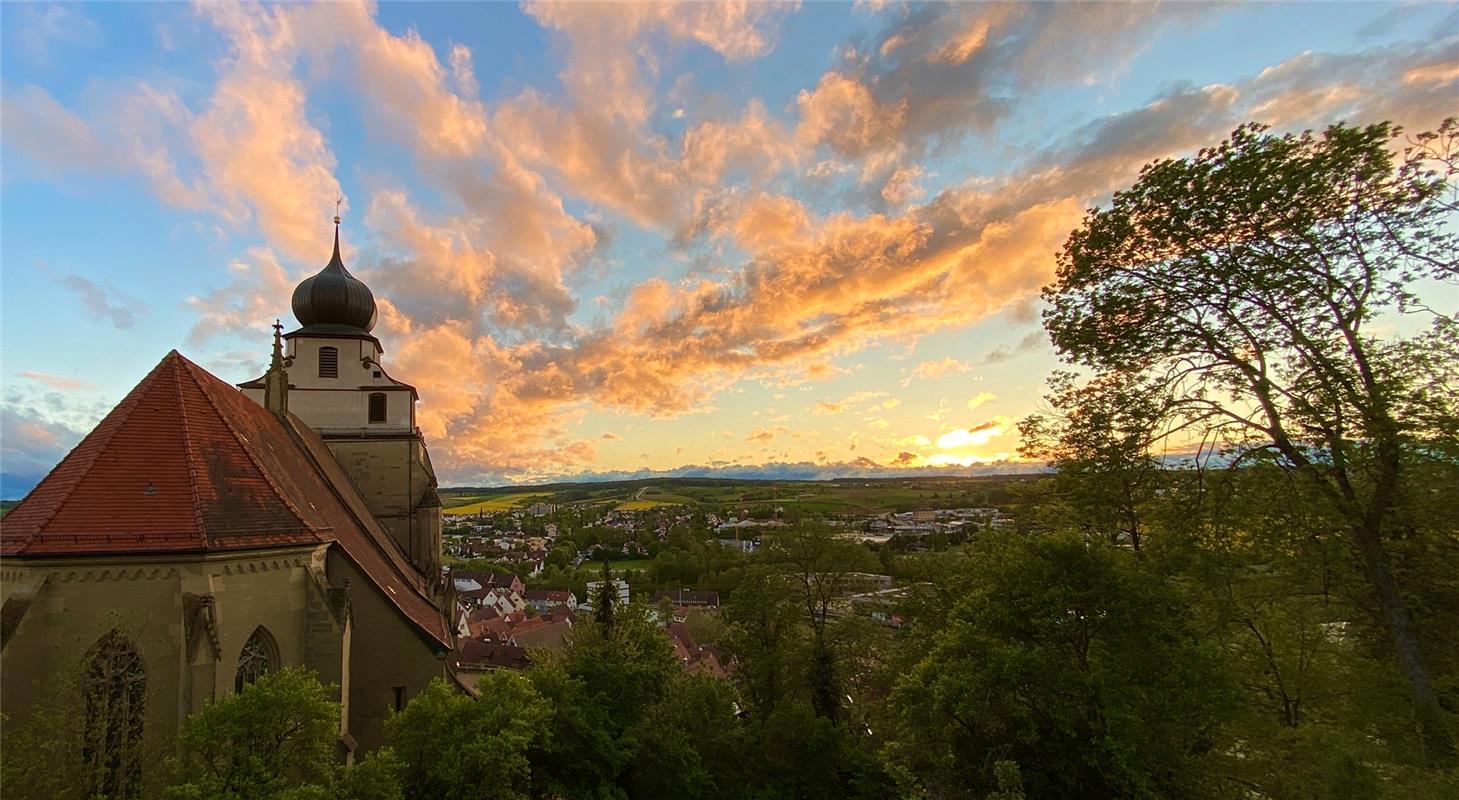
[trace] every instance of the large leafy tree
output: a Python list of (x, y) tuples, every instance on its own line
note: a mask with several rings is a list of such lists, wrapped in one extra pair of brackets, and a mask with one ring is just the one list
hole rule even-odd
[[(1453, 392), (1436, 389), (1403, 366), (1413, 361), (1414, 346), (1382, 339), (1373, 332), (1375, 318), (1385, 312), (1426, 313), (1434, 319), (1433, 336), (1444, 342), (1452, 336), (1452, 317), (1425, 305), (1411, 288), (1420, 279), (1454, 282), (1459, 276), (1452, 220), (1455, 172), (1445, 159), (1459, 127), (1452, 121), (1405, 149), (1401, 132), (1386, 123), (1360, 127), (1335, 125), (1321, 134), (1275, 136), (1254, 124), (1237, 129), (1228, 140), (1193, 157), (1149, 164), (1132, 187), (1115, 195), (1109, 208), (1092, 210), (1059, 254), (1056, 281), (1045, 289), (1045, 324), (1060, 355), (1100, 376), (1118, 372), (1141, 375), (1168, 388), (1172, 411), (1216, 430), (1247, 449), (1272, 451), (1278, 464), (1307, 481), (1340, 515), (1375, 602), (1376, 616), (1410, 685), (1412, 700), (1430, 752), (1439, 759), (1453, 757), (1452, 740), (1393, 558), (1393, 540), (1402, 534), (1406, 460), (1414, 441), (1452, 436)], [(1409, 406), (1423, 407), (1428, 415), (1404, 415)]]
[(443, 800), (479, 797), (486, 786), (493, 796), (510, 800), (524, 800), (531, 796), (531, 768), (527, 752), (549, 714), (549, 707), (525, 676), (509, 672), (494, 672), (479, 681), (481, 699), (475, 699), (437, 678), (402, 711), (387, 720), (386, 733), (399, 760), (402, 788), (408, 797), (431, 797)]
[(535, 792), (540, 796), (595, 798), (623, 798), (635, 760), (645, 757), (639, 737), (640, 726), (654, 708), (664, 700), (674, 679), (681, 673), (667, 638), (644, 606), (635, 604), (615, 610), (611, 629), (595, 623), (582, 623), (575, 629), (566, 651), (555, 656), (542, 654), (543, 661), (527, 673), (538, 693), (549, 702), (552, 712), (542, 726), (531, 753)]
[(1041, 538), (988, 538), (978, 543), (950, 614), (937, 624), (912, 623), (913, 648), (926, 653), (898, 680), (889, 703), (895, 727), (886, 753), (905, 786), (922, 796), (980, 798), (994, 791), (1011, 791), (1008, 762), (1021, 769), (1023, 790), (1031, 797), (1196, 797), (1209, 789), (1207, 757), (1218, 740), (1218, 727), (1230, 710), (1232, 695), (1215, 653), (1197, 640), (1181, 600), (1160, 578), (1139, 568), (1135, 555), (1078, 536)]
[(1140, 551), (1146, 531), (1142, 512), (1159, 486), (1162, 462), (1151, 449), (1170, 436), (1164, 390), (1141, 375), (1113, 370), (1081, 385), (1074, 373), (1059, 370), (1050, 378), (1049, 413), (1032, 415), (1019, 422), (1022, 455), (1044, 461), (1056, 469), (1055, 484), (1082, 526), (1117, 543), (1125, 543)]
[(838, 654), (857, 639), (858, 627), (854, 618), (838, 620), (832, 609), (834, 601), (854, 592), (856, 573), (873, 571), (880, 566), (874, 555), (861, 545), (837, 536), (831, 529), (822, 525), (801, 524), (771, 538), (767, 547), (767, 557), (803, 611), (803, 618), (811, 633), (806, 675), (811, 704), (817, 714), (835, 722), (841, 715), (845, 681), (851, 678)]
[(176, 781), (167, 789), (168, 798), (216, 798), (220, 800), (286, 800), (333, 797), (337, 775), (336, 750), (339, 732), (339, 705), (330, 699), (330, 691), (305, 669), (289, 668), (262, 677), (239, 694), (224, 695), (187, 719), (177, 738)]

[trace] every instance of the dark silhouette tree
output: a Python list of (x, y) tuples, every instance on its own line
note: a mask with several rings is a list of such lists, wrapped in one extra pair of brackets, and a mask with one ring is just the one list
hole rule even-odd
[[(1427, 750), (1440, 761), (1453, 758), (1453, 744), (1392, 559), (1391, 541), (1402, 533), (1405, 458), (1415, 441), (1445, 435), (1444, 422), (1454, 420), (1453, 389), (1436, 393), (1408, 368), (1415, 344), (1378, 338), (1370, 323), (1382, 312), (1430, 314), (1438, 341), (1452, 338), (1454, 319), (1427, 307), (1411, 288), (1420, 278), (1452, 283), (1459, 279), (1459, 245), (1451, 223), (1456, 174), (1449, 159), (1459, 126), (1452, 120), (1405, 146), (1400, 130), (1385, 122), (1360, 128), (1336, 124), (1321, 134), (1271, 136), (1259, 125), (1241, 126), (1226, 142), (1188, 158), (1147, 164), (1134, 186), (1115, 195), (1109, 208), (1092, 210), (1059, 254), (1056, 281), (1044, 289), (1046, 327), (1062, 357), (1094, 372), (1096, 379), (1123, 372), (1166, 387), (1172, 412), (1221, 434), (1248, 453), (1266, 450), (1282, 466), (1313, 486), (1340, 513), (1377, 607), (1376, 617), (1408, 682)], [(1429, 418), (1401, 413), (1421, 394)]]
[(616, 594), (612, 578), (610, 564), (606, 559), (602, 564), (602, 582), (595, 602), (594, 619), (606, 635), (612, 631), (614, 619), (614, 604), (616, 600)]

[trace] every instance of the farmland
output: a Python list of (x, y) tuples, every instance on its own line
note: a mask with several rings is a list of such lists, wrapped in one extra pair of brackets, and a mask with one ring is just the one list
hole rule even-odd
[(551, 495), (547, 493), (522, 493), (518, 492), (491, 496), (479, 496), (443, 495), (443, 508), (447, 513), (460, 514), (495, 513), (507, 511), (526, 506), (538, 499), (544, 499)]
[(698, 511), (727, 514), (781, 511), (807, 516), (829, 516), (888, 512), (928, 508), (993, 505), (1007, 501), (1018, 486), (1037, 479), (1037, 475), (1003, 475), (980, 477), (943, 477), (817, 481), (762, 481), (697, 478), (672, 478), (598, 483), (554, 484), (525, 488), (459, 488), (442, 490), (447, 513), (492, 513), (508, 511), (539, 502), (568, 506), (605, 506), (621, 511), (642, 511), (668, 506), (682, 506)]

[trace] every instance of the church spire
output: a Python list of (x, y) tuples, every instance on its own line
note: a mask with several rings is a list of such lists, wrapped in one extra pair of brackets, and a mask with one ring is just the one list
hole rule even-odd
[(334, 266), (343, 267), (342, 259), (340, 254), (339, 241), (339, 229), (341, 221), (341, 217), (339, 213), (342, 200), (342, 196), (337, 196), (336, 203), (336, 213), (333, 218), (335, 228), (333, 254), (328, 266)]
[(304, 332), (368, 336), (376, 321), (377, 308), (370, 289), (346, 269), (340, 253), (340, 220), (338, 205), (343, 197), (337, 199), (337, 213), (334, 218), (335, 227), (332, 257), (325, 268), (315, 275), (307, 278), (296, 287), (292, 297), (292, 309)]
[(287, 415), (288, 397), (288, 379), (284, 364), (281, 335), (283, 326), (276, 320), (273, 326), (274, 332), (273, 345), (270, 365), (265, 375), (264, 407), (281, 417)]

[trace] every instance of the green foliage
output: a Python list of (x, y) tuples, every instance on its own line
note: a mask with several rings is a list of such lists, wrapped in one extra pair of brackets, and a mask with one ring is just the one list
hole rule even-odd
[(1141, 570), (1131, 554), (1072, 538), (1004, 538), (987, 540), (971, 559), (963, 593), (943, 626), (918, 626), (918, 635), (932, 639), (926, 655), (897, 684), (891, 700), (897, 729), (887, 747), (888, 758), (909, 768), (903, 777), (922, 790), (971, 797), (1002, 789), (994, 764), (1006, 760), (1037, 769), (1023, 776), (1026, 790), (1035, 797), (1150, 797), (1199, 795), (1218, 726), (1231, 709), (1232, 690), (1213, 651), (1197, 641), (1179, 597), (1156, 578)]
[(1022, 773), (1016, 762), (1002, 760), (994, 763), (994, 774), (997, 790), (987, 796), (987, 800), (1024, 800)]
[(400, 778), (404, 766), (388, 746), (369, 754), (352, 767), (340, 769), (340, 778), (336, 791), (337, 800), (404, 800), (407, 796), (402, 789)]
[(530, 797), (531, 769), (527, 753), (550, 709), (527, 678), (510, 672), (493, 672), (480, 679), (481, 700), (475, 699), (437, 678), (401, 712), (388, 719), (385, 730), (395, 757), (399, 760), (401, 783), (405, 796), (452, 800), (479, 797), (486, 786), (494, 797), (516, 800)]
[(1144, 532), (1143, 511), (1157, 489), (1162, 465), (1151, 453), (1152, 444), (1170, 434), (1163, 425), (1169, 415), (1161, 387), (1138, 375), (1119, 371), (1107, 372), (1080, 386), (1073, 373), (1058, 371), (1049, 379), (1051, 415), (1034, 414), (1019, 423), (1022, 456), (1045, 461), (1056, 470), (1055, 485), (1073, 513), (1067, 515), (1093, 534), (1140, 549)]
[(609, 562), (605, 559), (602, 564), (601, 582), (594, 606), (594, 618), (596, 623), (606, 631), (611, 631), (614, 619), (614, 607), (618, 598), (617, 590), (613, 581)]
[(640, 752), (633, 731), (647, 713), (663, 699), (670, 683), (680, 672), (667, 640), (644, 607), (635, 603), (617, 612), (610, 630), (596, 625), (579, 626), (564, 654), (534, 668), (529, 674), (539, 693), (550, 702), (554, 712), (546, 724), (544, 741), (539, 742), (532, 761), (543, 766), (539, 776), (549, 792), (574, 797), (620, 797), (625, 774)]
[(175, 778), (165, 795), (174, 800), (209, 798), (217, 800), (298, 800), (330, 797), (335, 788), (339, 706), (329, 698), (333, 690), (320, 684), (307, 670), (289, 668), (264, 676), (240, 693), (223, 696), (187, 719), (177, 738), (178, 753), (174, 766)]
[[(1333, 125), (1321, 134), (1274, 136), (1255, 124), (1238, 128), (1228, 140), (1193, 157), (1148, 164), (1134, 185), (1115, 195), (1108, 209), (1091, 211), (1060, 252), (1055, 283), (1045, 288), (1045, 326), (1061, 356), (1094, 372), (1091, 385), (1129, 381), (1161, 390), (1157, 408), (1182, 428), (1230, 445), (1245, 458), (1265, 457), (1306, 485), (1339, 520), (1367, 584), (1369, 622), (1385, 633), (1394, 661), (1409, 682), (1414, 719), (1423, 731), (1422, 748), (1436, 764), (1455, 761), (1454, 737), (1435, 675), (1435, 653), (1422, 642), (1407, 566), (1394, 560), (1407, 546), (1412, 461), (1452, 451), (1459, 392), (1427, 377), (1459, 375), (1454, 317), (1423, 305), (1411, 288), (1421, 277), (1452, 283), (1459, 279), (1459, 238), (1453, 226), (1459, 123), (1452, 119), (1407, 147), (1400, 131), (1387, 122), (1361, 127)], [(1373, 323), (1384, 313), (1425, 313), (1434, 324), (1430, 336), (1407, 340), (1378, 336)], [(1104, 392), (1073, 400), (1075, 410), (1097, 415)], [(1065, 449), (1078, 438), (1076, 426), (1057, 432)]]

